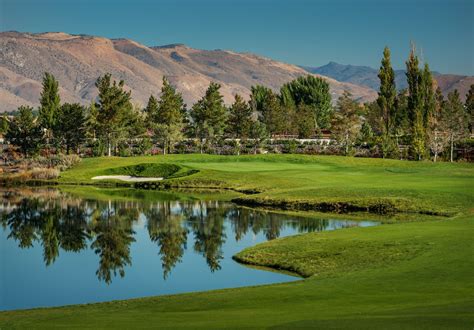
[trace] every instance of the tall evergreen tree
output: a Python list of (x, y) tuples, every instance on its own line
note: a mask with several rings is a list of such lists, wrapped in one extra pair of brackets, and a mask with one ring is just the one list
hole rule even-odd
[(60, 147), (64, 147), (68, 155), (71, 149), (77, 148), (85, 139), (86, 121), (86, 112), (84, 107), (77, 103), (72, 104), (66, 103), (60, 107), (57, 116), (58, 120), (55, 126), (56, 136)]
[[(151, 117), (155, 128), (155, 132), (159, 138), (163, 141), (163, 153), (165, 154), (171, 152), (175, 143), (183, 138), (184, 121), (183, 114), (184, 103), (181, 94), (177, 93), (174, 87), (170, 85), (167, 79), (163, 76), (163, 85), (161, 90), (161, 94), (156, 111), (155, 115)], [(151, 104), (152, 108), (155, 105)]]
[(222, 136), (226, 127), (227, 113), (227, 109), (224, 104), (223, 97), (220, 93), (220, 85), (216, 83), (211, 82), (205, 94), (192, 108), (191, 114), (194, 124), (195, 134), (201, 141), (201, 153), (203, 152), (202, 148), (204, 140), (207, 143), (212, 142), (211, 140)]
[(39, 127), (38, 122), (33, 113), (33, 108), (26, 106), (22, 106), (18, 108), (18, 114), (13, 118), (9, 124), (8, 130), (5, 138), (13, 145), (18, 146), (25, 157), (30, 156), (38, 151), (42, 143), (42, 134), (40, 126)]
[(289, 122), (284, 110), (285, 108), (282, 106), (278, 97), (275, 93), (271, 92), (266, 94), (265, 98), (262, 103), (262, 108), (260, 114), (260, 120), (265, 126), (267, 130), (270, 135), (281, 134), (286, 134)]
[(152, 95), (150, 95), (147, 105), (144, 110), (145, 113), (150, 121), (150, 123), (155, 122), (159, 119), (157, 119), (158, 115), (158, 100)]
[(232, 137), (245, 139), (249, 136), (252, 123), (252, 110), (249, 105), (240, 95), (236, 94), (234, 103), (231, 106), (229, 110), (229, 115), (227, 129), (228, 127), (228, 132)]
[(95, 84), (99, 91), (97, 107), (97, 112), (96, 121), (97, 119), (98, 132), (103, 140), (104, 140), (107, 147), (107, 153), (110, 157), (112, 153), (112, 149), (117, 143), (119, 138), (123, 135), (124, 125), (124, 118), (128, 108), (132, 108), (131, 99), (131, 92), (124, 91), (124, 81), (122, 80), (119, 82), (111, 81), (111, 74), (106, 74), (98, 78)]
[(410, 150), (414, 158), (420, 160), (424, 157), (426, 148), (425, 147), (425, 134), (424, 115), (423, 92), (423, 77), (419, 67), (419, 60), (415, 53), (415, 49), (413, 46), (406, 64), (406, 73), (408, 85), (408, 115), (411, 125), (410, 146)]
[(395, 82), (395, 76), (394, 71), (391, 65), (390, 52), (389, 48), (385, 46), (383, 53), (383, 58), (381, 62), (381, 66), (379, 70), (378, 76), (380, 80), (380, 87), (377, 102), (382, 112), (382, 116), (384, 127), (384, 134), (390, 134), (393, 126), (395, 107), (396, 96), (397, 94)]

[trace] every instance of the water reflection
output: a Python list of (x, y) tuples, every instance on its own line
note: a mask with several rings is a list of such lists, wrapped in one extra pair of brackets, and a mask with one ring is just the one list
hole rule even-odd
[[(44, 265), (49, 266), (58, 260), (61, 250), (78, 253), (90, 248), (98, 257), (97, 278), (109, 285), (117, 276), (124, 277), (126, 268), (132, 265), (131, 244), (136, 241), (136, 227), (144, 224), (150, 240), (157, 246), (157, 254), (161, 262), (164, 279), (168, 277), (177, 264), (181, 262), (188, 247), (188, 240), (193, 242), (192, 250), (204, 258), (211, 272), (220, 270), (224, 254), (222, 248), (228, 238), (239, 242), (247, 233), (262, 234), (269, 240), (279, 237), (284, 229), (290, 228), (298, 232), (319, 231), (355, 225), (350, 221), (317, 220), (264, 212), (238, 207), (228, 203), (212, 201), (161, 201), (157, 202), (97, 200), (80, 198), (54, 190), (40, 190), (30, 194), (4, 192), (0, 210), (3, 229), (8, 232), (8, 239), (15, 240), (21, 249), (33, 247), (36, 243), (42, 246)], [(226, 237), (231, 232), (233, 237)]]

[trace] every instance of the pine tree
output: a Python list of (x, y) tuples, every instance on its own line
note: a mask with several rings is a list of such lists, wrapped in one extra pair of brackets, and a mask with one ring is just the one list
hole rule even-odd
[(410, 149), (411, 153), (416, 159), (421, 160), (424, 156), (426, 151), (425, 142), (424, 108), (423, 99), (423, 79), (422, 74), (419, 68), (419, 61), (417, 56), (416, 56), (414, 47), (412, 47), (408, 60), (406, 63), (407, 72), (406, 73), (408, 85), (408, 116), (411, 124)]
[(222, 95), (221, 95), (219, 90), (221, 86), (219, 84), (211, 82), (204, 96), (196, 103), (192, 106), (191, 116), (193, 120), (195, 133), (201, 142), (201, 154), (203, 151), (203, 142), (211, 143), (213, 139), (218, 138), (222, 136), (226, 127), (227, 113), (227, 109), (224, 104)]
[(86, 120), (86, 116), (84, 107), (77, 103), (73, 104), (65, 103), (60, 108), (57, 116), (58, 120), (55, 128), (56, 134), (56, 139), (58, 140), (60, 147), (65, 147), (67, 154), (69, 154), (71, 149), (77, 148), (85, 139)]
[(158, 121), (158, 100), (152, 95), (150, 95), (147, 105), (144, 110), (145, 114), (146, 114), (150, 124)]
[(288, 123), (288, 119), (284, 111), (284, 107), (282, 106), (278, 97), (275, 93), (271, 92), (266, 94), (265, 98), (262, 103), (262, 108), (260, 114), (260, 120), (265, 126), (267, 130), (270, 135), (285, 134), (287, 131)]
[(98, 78), (95, 84), (99, 91), (98, 102), (96, 105), (97, 111), (97, 116), (96, 116), (98, 132), (101, 137), (104, 141), (107, 147), (107, 153), (110, 157), (112, 153), (112, 148), (116, 145), (120, 137), (123, 136), (125, 114), (132, 106), (131, 101), (131, 92), (124, 91), (124, 81), (122, 80), (118, 83), (115, 81), (111, 82), (111, 74), (106, 74)]
[(18, 108), (18, 113), (9, 124), (8, 130), (5, 138), (13, 145), (18, 146), (25, 157), (30, 156), (38, 151), (43, 141), (42, 136), (41, 127), (38, 125), (38, 121), (33, 114), (33, 108), (26, 106), (22, 106)]
[(163, 154), (170, 153), (172, 150), (174, 145), (183, 138), (184, 121), (183, 114), (183, 110), (185, 106), (181, 94), (177, 93), (176, 89), (172, 86), (164, 76), (163, 79), (163, 86), (162, 86), (160, 98), (157, 104), (156, 110), (154, 110), (155, 105), (151, 96), (148, 106), (150, 106), (151, 118), (155, 129), (155, 133), (163, 143)]
[(252, 123), (252, 110), (249, 105), (241, 96), (237, 94), (234, 102), (231, 106), (229, 110), (228, 126), (228, 132), (232, 137), (237, 138), (245, 139), (249, 137), (250, 130)]
[(389, 48), (385, 46), (383, 54), (383, 58), (381, 62), (381, 66), (379, 70), (378, 76), (380, 80), (380, 87), (377, 102), (382, 112), (382, 116), (384, 124), (384, 134), (390, 134), (393, 126), (394, 118), (393, 120), (395, 109), (395, 102), (397, 94), (395, 82), (395, 76), (394, 71), (391, 65), (390, 52)]
[(251, 138), (253, 142), (254, 154), (257, 154), (258, 149), (263, 147), (266, 141), (266, 140), (269, 136), (268, 132), (264, 124), (257, 120), (252, 123), (250, 130), (250, 138)]

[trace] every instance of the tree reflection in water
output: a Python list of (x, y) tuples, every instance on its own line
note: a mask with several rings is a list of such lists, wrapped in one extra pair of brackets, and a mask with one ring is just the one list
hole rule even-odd
[(182, 222), (185, 216), (181, 213), (172, 212), (172, 204), (177, 204), (174, 202), (165, 201), (156, 205), (156, 207), (144, 210), (143, 212), (147, 220), (147, 227), (150, 239), (159, 246), (159, 254), (161, 258), (164, 279), (166, 279), (168, 275), (178, 262), (180, 262), (186, 248), (188, 230), (184, 228)]
[(193, 250), (203, 256), (211, 272), (221, 269), (221, 262), (224, 257), (222, 247), (227, 240), (226, 231), (232, 234), (237, 242), (250, 232), (256, 235), (261, 233), (269, 240), (279, 237), (283, 229), (288, 227), (301, 232), (321, 231), (327, 229), (331, 221), (291, 217), (280, 214), (236, 207), (231, 204), (213, 201), (159, 201), (155, 202), (137, 201), (105, 201), (77, 198), (65, 193), (43, 193), (39, 190), (34, 194), (4, 194), (0, 207), (2, 227), (9, 230), (8, 238), (17, 241), (20, 248), (30, 248), (37, 242), (43, 247), (43, 256), (45, 265), (51, 265), (60, 256), (60, 251), (79, 252), (90, 248), (99, 256), (99, 264), (96, 274), (99, 280), (110, 284), (115, 276), (125, 276), (125, 269), (132, 264), (130, 246), (135, 240), (134, 226), (142, 218), (145, 222), (150, 240), (158, 245), (164, 280), (168, 277), (174, 267), (181, 261), (186, 250), (188, 238), (193, 238)]

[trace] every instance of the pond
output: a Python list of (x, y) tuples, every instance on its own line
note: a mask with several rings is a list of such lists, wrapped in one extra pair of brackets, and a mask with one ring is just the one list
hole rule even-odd
[(6, 310), (88, 303), (169, 294), (292, 281), (299, 278), (286, 274), (247, 267), (234, 261), (232, 256), (243, 249), (264, 241), (300, 233), (329, 230), (354, 226), (370, 226), (378, 223), (367, 221), (360, 222), (326, 219), (314, 219), (242, 208), (231, 203), (188, 196), (160, 193), (133, 193), (127, 190), (108, 192), (104, 190), (97, 196), (97, 189), (78, 195), (51, 188), (1, 191), (0, 214), (1, 223), (0, 232), (0, 310)]

